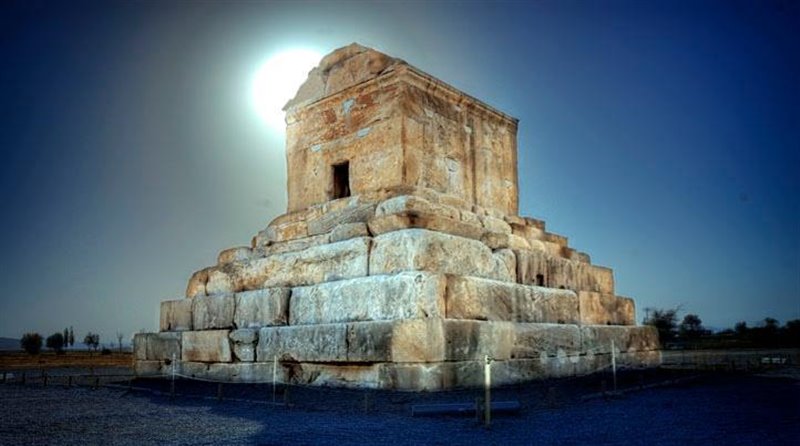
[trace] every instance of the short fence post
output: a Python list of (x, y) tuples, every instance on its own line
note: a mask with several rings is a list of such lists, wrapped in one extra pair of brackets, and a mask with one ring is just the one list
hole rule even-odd
[(72, 382), (73, 378), (72, 375), (69, 375), (68, 377), (68, 381), (67, 388), (72, 387)]
[(485, 427), (489, 428), (491, 423), (491, 365), (492, 359), (487, 355), (485, 355), (485, 365), (484, 369), (485, 373), (485, 392), (484, 423)]
[(364, 396), (364, 413), (368, 413), (369, 411), (369, 395), (368, 391), (365, 391)]
[(223, 384), (221, 383), (218, 384), (217, 393), (217, 399), (218, 401), (222, 401), (223, 397)]
[(176, 360), (176, 356), (174, 352), (172, 356), (171, 371), (170, 394), (170, 400), (174, 399), (175, 395), (175, 390)]
[(22, 372), (21, 380), (21, 384), (24, 385), (26, 384), (26, 372)]
[(277, 355), (274, 355), (273, 361), (272, 382), (272, 402), (275, 403), (276, 401), (276, 388), (277, 366)]
[(615, 342), (612, 338), (611, 342), (612, 364), (613, 385), (613, 389), (615, 393), (617, 390), (617, 384), (616, 361), (616, 353)]
[(48, 377), (47, 372), (43, 370), (42, 373), (43, 387), (47, 387), (48, 381)]
[(2, 377), (2, 383), (5, 384), (6, 382), (7, 377), (6, 372), (3, 372)]

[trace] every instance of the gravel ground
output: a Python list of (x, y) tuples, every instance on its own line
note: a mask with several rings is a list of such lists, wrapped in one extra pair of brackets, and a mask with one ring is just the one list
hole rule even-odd
[[(518, 396), (525, 408), (519, 415), (496, 416), (489, 431), (469, 417), (411, 418), (411, 403), (468, 401), (480, 392), (425, 394), (371, 393), (371, 412), (363, 413), (364, 392), (291, 389), (290, 399), (297, 402), (290, 408), (251, 402), (179, 397), (172, 401), (166, 396), (142, 391), (129, 393), (124, 389), (72, 387), (8, 384), (0, 385), (0, 445), (55, 444), (173, 444), (177, 445), (228, 444), (465, 444), (749, 444), (796, 444), (800, 434), (800, 381), (784, 377), (732, 375), (708, 375), (688, 383), (628, 393), (620, 397), (582, 401), (569, 389), (586, 388), (587, 382), (565, 382), (556, 388), (531, 387), (497, 390), (498, 400)], [(268, 396), (269, 387), (240, 386), (226, 391), (226, 396), (240, 397), (250, 392)], [(179, 383), (187, 394), (210, 390)]]

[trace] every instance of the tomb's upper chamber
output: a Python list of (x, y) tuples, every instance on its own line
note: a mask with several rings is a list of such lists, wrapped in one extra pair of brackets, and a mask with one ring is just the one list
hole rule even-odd
[(287, 105), (288, 211), (292, 212), (349, 196), (385, 196), (397, 191), (414, 194), (415, 190), (442, 195), (439, 199), (457, 207), (471, 209), (476, 206), (504, 215), (516, 215), (518, 210), (517, 149), (517, 120), (495, 109), (400, 60), (353, 43), (328, 55), (313, 69), (295, 97)]

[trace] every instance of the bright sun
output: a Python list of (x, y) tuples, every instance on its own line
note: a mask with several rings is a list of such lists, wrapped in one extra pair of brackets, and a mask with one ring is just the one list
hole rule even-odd
[(284, 113), (281, 109), (295, 94), (300, 86), (305, 80), (310, 70), (318, 64), (322, 56), (313, 50), (299, 49), (294, 49), (278, 53), (269, 58), (260, 68), (254, 77), (253, 86), (253, 100), (255, 108), (261, 117), (272, 127), (277, 130), (283, 130), (285, 126)]

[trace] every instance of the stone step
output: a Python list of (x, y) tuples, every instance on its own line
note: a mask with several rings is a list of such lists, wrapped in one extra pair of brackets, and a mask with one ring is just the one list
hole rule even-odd
[(446, 280), (444, 276), (423, 272), (403, 272), (392, 275), (381, 275), (331, 282), (304, 287), (297, 287), (292, 290), (289, 314), (289, 325), (326, 324), (344, 322), (431, 318), (441, 318), (445, 316), (444, 300)]

